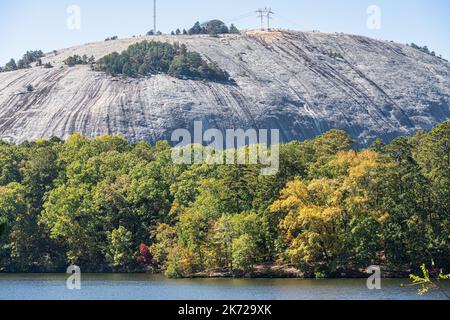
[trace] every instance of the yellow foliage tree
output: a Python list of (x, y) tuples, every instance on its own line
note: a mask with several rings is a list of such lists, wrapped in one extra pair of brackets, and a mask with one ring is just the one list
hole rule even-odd
[(293, 263), (298, 264), (331, 266), (343, 253), (345, 249), (345, 240), (347, 232), (353, 232), (350, 228), (350, 221), (359, 216), (365, 217), (370, 215), (377, 216), (376, 210), (372, 212), (368, 202), (368, 192), (371, 172), (378, 166), (376, 152), (367, 150), (360, 152), (352, 151), (340, 152), (326, 164), (326, 170), (331, 173), (331, 178), (314, 179), (310, 181), (302, 181), (296, 180), (288, 183), (285, 189), (281, 193), (279, 200), (275, 201), (270, 208), (272, 212), (282, 212), (286, 214), (280, 225), (285, 241), (288, 246), (288, 255)]

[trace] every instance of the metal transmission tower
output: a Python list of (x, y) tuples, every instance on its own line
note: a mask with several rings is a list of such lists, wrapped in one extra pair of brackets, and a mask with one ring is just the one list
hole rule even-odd
[(264, 30), (264, 18), (265, 10), (260, 8), (255, 12), (258, 14), (258, 18), (262, 19), (261, 20), (261, 30)]
[(264, 27), (264, 18), (268, 19), (267, 20), (267, 30), (270, 31), (270, 20), (272, 19), (271, 15), (275, 14), (272, 10), (271, 8), (266, 8), (262, 9), (261, 8), (256, 11), (257, 15), (258, 13), (258, 18), (262, 19), (261, 20), (261, 30), (265, 30)]
[(156, 0), (154, 0), (153, 3), (153, 15), (154, 29), (153, 27), (154, 31), (155, 36), (157, 32), (156, 16)]
[(267, 8), (265, 9), (267, 20), (267, 29), (268, 31), (272, 30), (270, 28), (270, 20), (272, 19), (271, 15), (275, 14), (272, 10), (271, 8)]

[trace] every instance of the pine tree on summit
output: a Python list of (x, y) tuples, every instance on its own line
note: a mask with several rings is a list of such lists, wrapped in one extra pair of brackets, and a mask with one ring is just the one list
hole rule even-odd
[(12, 71), (17, 70), (17, 65), (14, 59), (11, 59), (5, 66), (5, 71)]
[(203, 30), (201, 26), (200, 22), (197, 21), (192, 28), (188, 30), (189, 35), (195, 35), (202, 34), (203, 32)]
[(231, 24), (229, 31), (230, 34), (239, 34), (240, 32), (238, 28), (233, 24)]

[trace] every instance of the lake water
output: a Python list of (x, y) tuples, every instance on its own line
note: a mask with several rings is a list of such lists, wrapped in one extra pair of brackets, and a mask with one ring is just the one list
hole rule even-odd
[(444, 284), (443, 291), (437, 290), (423, 297), (418, 296), (415, 288), (401, 285), (411, 283), (408, 279), (402, 280), (382, 279), (382, 290), (368, 290), (364, 279), (318, 280), (288, 279), (196, 279), (170, 280), (161, 276), (145, 275), (82, 275), (81, 282), (81, 290), (67, 290), (66, 285), (67, 275), (42, 275), (0, 274), (0, 300), (214, 300), (218, 299), (231, 300), (376, 300), (443, 300), (450, 295), (450, 283)]

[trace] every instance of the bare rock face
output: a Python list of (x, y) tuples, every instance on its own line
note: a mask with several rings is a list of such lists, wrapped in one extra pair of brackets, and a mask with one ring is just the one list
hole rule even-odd
[[(132, 141), (169, 139), (175, 129), (185, 128), (192, 130), (194, 121), (202, 120), (205, 128), (232, 129), (280, 129), (283, 141), (302, 140), (314, 137), (331, 129), (344, 129), (363, 147), (378, 138), (388, 141), (399, 135), (410, 135), (421, 129), (428, 130), (438, 123), (450, 118), (450, 64), (441, 59), (426, 54), (405, 45), (352, 35), (277, 31), (270, 32), (250, 31), (242, 34), (216, 37), (204, 36), (152, 36), (88, 44), (47, 54), (42, 60), (54, 64), (53, 69), (39, 67), (0, 74), (0, 137), (7, 141), (16, 143), (39, 138), (61, 137), (65, 138), (74, 133), (81, 133), (91, 138), (106, 134), (119, 134)], [(69, 55), (93, 55), (98, 59), (112, 52), (125, 50), (129, 45), (143, 40), (185, 43), (189, 50), (197, 51), (207, 59), (215, 62), (235, 79), (235, 85), (177, 79), (164, 75), (138, 79), (112, 77), (100, 72), (92, 71), (89, 66), (66, 67), (63, 62)], [(28, 93), (27, 85), (33, 85), (34, 91)]]

